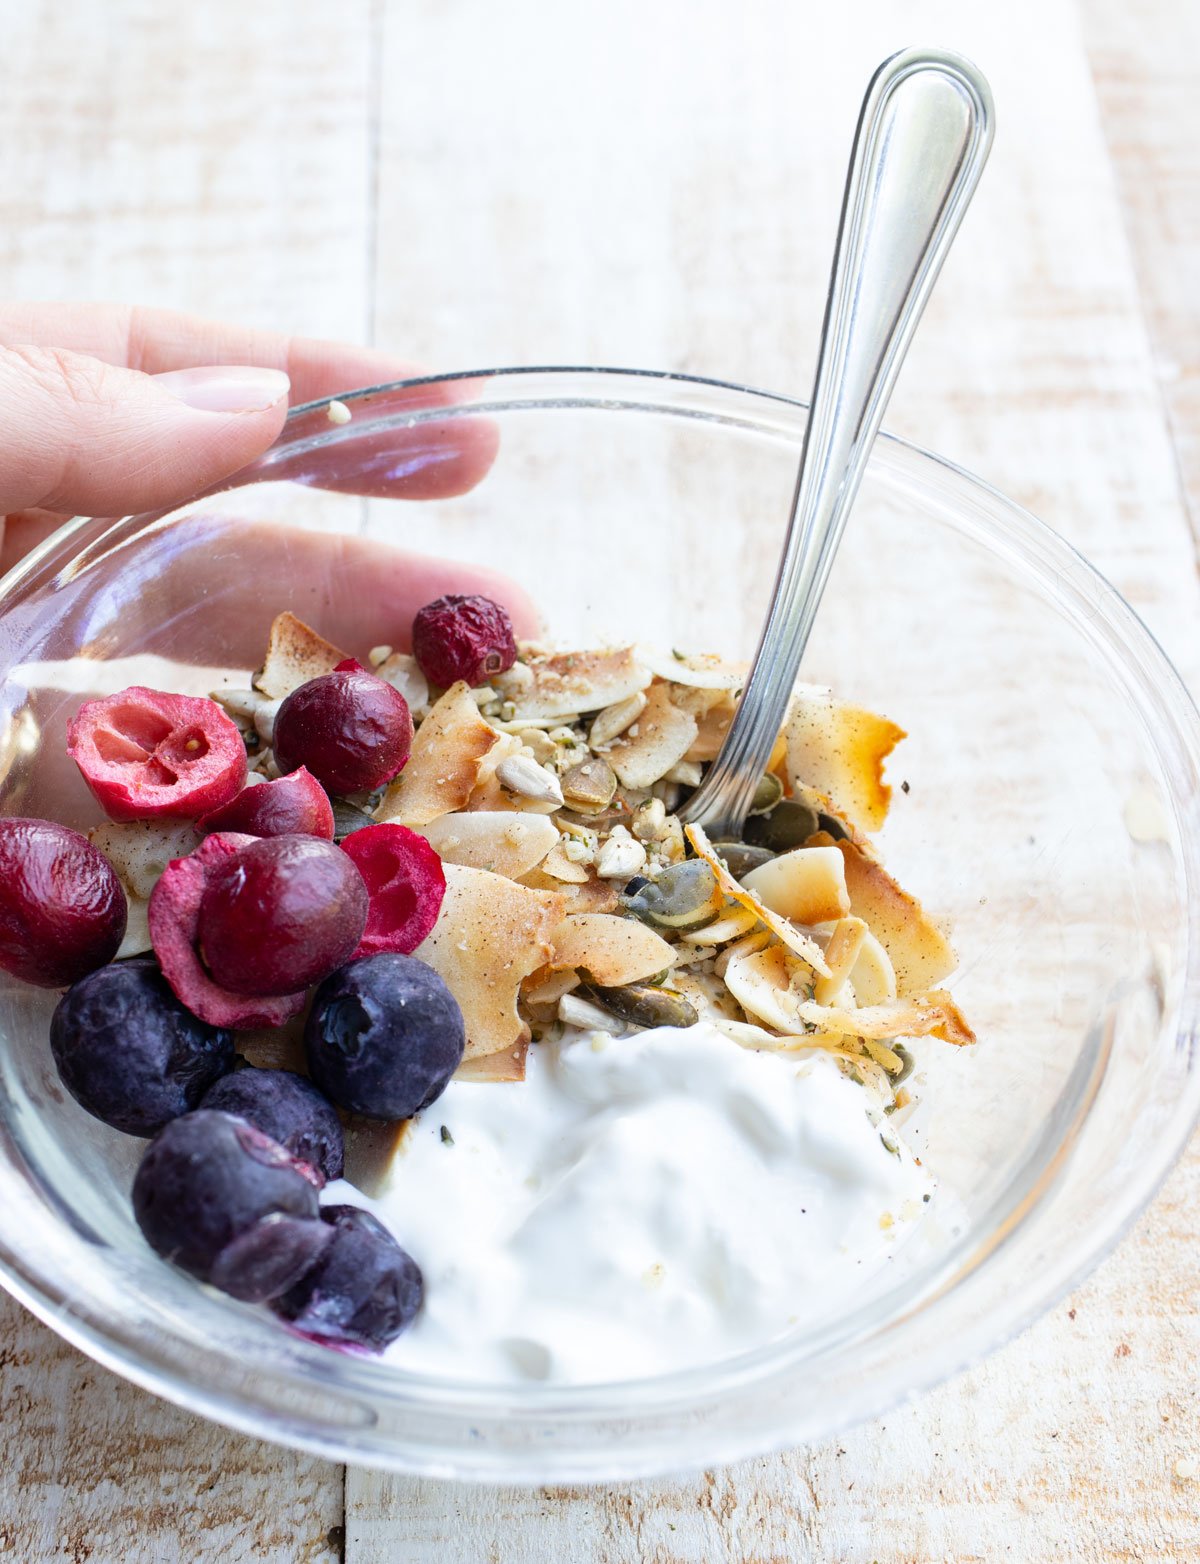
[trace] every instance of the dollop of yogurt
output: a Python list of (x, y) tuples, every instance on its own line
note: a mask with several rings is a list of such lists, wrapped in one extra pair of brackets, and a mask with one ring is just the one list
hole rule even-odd
[(531, 1048), (524, 1084), (454, 1082), (408, 1131), (373, 1206), (424, 1270), (426, 1299), (415, 1324), (387, 1350), (387, 1360), (419, 1372), (471, 1382), (593, 1383), (656, 1374), (718, 1360), (829, 1315), (887, 1258), (932, 1187), (929, 1178), (888, 1126), (886, 1147), (866, 1093), (826, 1055), (787, 1056), (746, 1050), (703, 1022), (687, 1029), (659, 1028), (622, 1038), (587, 1033)]

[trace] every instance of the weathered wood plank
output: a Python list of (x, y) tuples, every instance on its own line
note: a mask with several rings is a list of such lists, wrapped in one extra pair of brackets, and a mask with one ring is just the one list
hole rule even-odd
[[(149, 0), (116, 0), (107, 6), (32, 4), (5, 12), (6, 84), (0, 114), (5, 160), (0, 271), (8, 296), (120, 299), (177, 306), (264, 326), (361, 339), (368, 325), (370, 2), (162, 7)], [(5, 1298), (0, 1303), (0, 1399), (7, 1442), (0, 1482), (0, 1555), (23, 1559), (170, 1561), (203, 1558), (324, 1561), (341, 1558), (342, 1468), (244, 1438), (176, 1410), (94, 1366)]]
[[(681, 5), (609, 4), (602, 28), (519, 0), (498, 11), (427, 1), (387, 15), (381, 143), (377, 321), (382, 341), (408, 339), (419, 357), (451, 367), (508, 362), (632, 363), (685, 369), (784, 389), (807, 385), (853, 112), (869, 69), (890, 49), (923, 37), (965, 49), (988, 71), (1000, 106), (998, 148), (898, 390), (891, 426), (973, 467), (1049, 519), (1120, 584), (1190, 676), (1199, 675), (1194, 558), (1074, 0), (972, 8), (931, 0), (896, 11), (880, 1), (821, 12), (764, 0), (731, 15), (717, 0)], [(829, 1445), (685, 1479), (619, 1490), (485, 1490), (347, 1473), (347, 1558), (354, 1561), (574, 1561), (989, 1560), (1000, 1557), (1105, 1560), (1185, 1558), (1200, 1550), (1194, 1481), (1173, 1473), (1200, 1448), (1200, 1412), (1193, 1370), (1200, 1333), (1193, 1260), (1200, 1233), (1200, 1151), (1194, 1149), (1135, 1233), (1083, 1289), (1011, 1346), (937, 1392)], [(1172, 48), (1162, 0), (1160, 26), (1144, 28), (1144, 49)], [(1196, 156), (1187, 137), (1171, 142), (1180, 164)]]

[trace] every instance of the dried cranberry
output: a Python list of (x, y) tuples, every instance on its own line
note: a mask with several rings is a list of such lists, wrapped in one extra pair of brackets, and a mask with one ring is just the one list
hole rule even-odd
[(367, 921), (368, 895), (361, 875), (345, 853), (331, 843), (308, 836), (294, 835), (254, 840), (210, 873), (200, 908), (197, 939), (203, 959), (216, 981), (236, 994), (284, 995), (317, 982), (354, 955)]
[(112, 820), (128, 821), (159, 816), (192, 819), (222, 806), (238, 794), (246, 779), (247, 763), (244, 742), (236, 726), (214, 701), (134, 686), (108, 697), (84, 703), (67, 728), (67, 748), (97, 800)]
[(124, 936), (127, 913), (125, 893), (109, 861), (80, 834), (58, 823), (39, 819), (9, 818), (0, 820), (0, 968), (25, 981), (45, 987), (67, 986), (112, 960)]
[(281, 772), (292, 773), (304, 765), (328, 791), (340, 795), (372, 790), (392, 779), (408, 759), (413, 735), (412, 717), (404, 697), (391, 685), (362, 669), (344, 669), (311, 680), (287, 696), (276, 715), (273, 738), (274, 756)]
[(356, 864), (369, 894), (369, 909), (365, 929), (355, 959), (385, 951), (409, 954), (421, 944), (435, 925), (447, 887), (441, 858), (425, 838), (402, 825), (386, 823), (360, 829), (345, 839), (340, 849)]
[(412, 626), (412, 651), (423, 673), (434, 684), (444, 688), (462, 679), (473, 687), (514, 665), (517, 650), (511, 618), (501, 605), (484, 596), (451, 594), (436, 599), (418, 611)]
[(197, 1016), (215, 1026), (243, 1030), (280, 1026), (303, 1010), (307, 996), (305, 990), (266, 998), (249, 998), (221, 987), (206, 971), (198, 951), (200, 909), (208, 882), (214, 872), (256, 839), (235, 833), (217, 833), (206, 837), (190, 856), (172, 861), (156, 884), (150, 899), (148, 913), (151, 941), (164, 976), (181, 1002)]
[(246, 787), (229, 803), (201, 818), (196, 824), (201, 831), (235, 831), (258, 837), (300, 834), (332, 840), (334, 833), (334, 814), (328, 795), (306, 768), (302, 767), (289, 775), (268, 782)]

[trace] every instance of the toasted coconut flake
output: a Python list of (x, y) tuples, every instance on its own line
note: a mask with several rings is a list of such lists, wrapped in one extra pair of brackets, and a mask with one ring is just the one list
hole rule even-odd
[[(735, 703), (731, 700), (722, 700), (701, 714), (693, 713), (697, 719), (697, 735), (684, 758), (686, 762), (707, 762), (715, 759), (729, 731), (736, 709)], [(675, 703), (679, 704), (677, 697), (672, 696)]]
[(552, 935), (553, 955), (549, 964), (552, 969), (569, 968), (587, 973), (593, 982), (602, 987), (619, 987), (655, 976), (672, 966), (673, 948), (650, 928), (632, 918), (604, 913), (573, 913), (563, 919)]
[(714, 946), (721, 945), (750, 933), (759, 923), (758, 915), (750, 908), (734, 903), (718, 919), (699, 928), (683, 932), (680, 942), (700, 946)]
[(564, 918), (564, 898), (522, 886), (502, 876), (482, 869), (445, 864), (446, 892), (436, 926), (415, 954), (441, 974), (463, 1012), (467, 1035), (467, 1059), (514, 1049), (528, 1041), (529, 1033), (516, 1008), (520, 982), (552, 958), (551, 935)]
[(463, 809), (475, 788), (482, 761), (500, 741), (499, 735), (481, 716), (465, 682), (460, 680), (444, 693), (417, 730), (407, 765), (388, 789), (375, 814), (380, 822), (396, 822), (412, 827), (425, 826), (447, 814)]
[(901, 1037), (932, 1035), (959, 1046), (975, 1043), (975, 1037), (951, 996), (945, 990), (933, 990), (925, 995), (880, 1005), (847, 1010), (811, 1002), (800, 1003), (799, 1010), (801, 1020), (820, 1029), (868, 1039), (885, 1040)]
[(559, 840), (559, 834), (551, 819), (541, 814), (504, 811), (500, 812), (472, 811), (445, 815), (419, 829), (445, 862), (469, 867), (487, 869), (516, 881), (541, 863)]
[(680, 710), (671, 703), (667, 686), (655, 683), (647, 693), (647, 705), (634, 726), (612, 745), (608, 758), (621, 784), (627, 787), (648, 788), (665, 776), (684, 756), (696, 738), (698, 726), (694, 716)]
[(502, 764), (523, 754), (524, 747), (522, 741), (512, 733), (494, 731), (494, 745), (480, 763), (476, 781), (467, 804), (468, 809), (485, 811), (522, 810), (532, 801), (519, 797), (505, 788), (498, 772)]
[(729, 896), (754, 913), (761, 922), (796, 955), (809, 964), (820, 975), (829, 977), (829, 970), (823, 952), (816, 942), (796, 929), (788, 920), (769, 909), (752, 890), (747, 889), (734, 878), (714, 851), (702, 828), (693, 823), (685, 826), (685, 833), (695, 852), (706, 861), (712, 869), (722, 890)]
[(788, 773), (793, 786), (802, 794), (815, 794), (823, 807), (831, 804), (863, 831), (879, 830), (886, 818), (892, 790), (883, 780), (883, 762), (906, 732), (886, 718), (827, 696), (800, 694), (794, 698), (786, 728), (788, 753)]
[(746, 682), (750, 666), (748, 662), (728, 660), (716, 654), (699, 653), (683, 654), (639, 645), (637, 652), (640, 661), (660, 679), (693, 688), (726, 691), (739, 691)]
[(543, 874), (543, 867), (524, 876), (523, 883), (531, 888), (556, 891), (563, 896), (568, 913), (614, 912), (621, 905), (618, 889), (613, 882), (602, 880), (589, 871), (585, 871), (585, 879), (575, 882), (562, 882)]
[(867, 926), (860, 918), (849, 916), (838, 921), (825, 949), (826, 960), (830, 968), (830, 977), (818, 977), (814, 985), (814, 997), (819, 1004), (828, 1005), (834, 1001), (853, 970), (868, 934)]
[(347, 655), (290, 612), (277, 615), (272, 624), (262, 668), (253, 679), (254, 686), (273, 699), (281, 699), (306, 682), (332, 671)]
[(650, 684), (650, 672), (636, 657), (633, 648), (624, 648), (528, 657), (525, 663), (532, 680), (515, 701), (515, 721), (537, 721), (599, 710), (625, 700)]
[(851, 912), (842, 856), (834, 847), (802, 847), (783, 853), (743, 876), (741, 884), (756, 894), (767, 907), (796, 923), (811, 926), (839, 920)]
[[(874, 1005), (894, 1000), (897, 996), (897, 984), (895, 972), (887, 952), (877, 938), (867, 929), (849, 975), (858, 1005)], [(829, 1001), (819, 992), (814, 996), (824, 1003)]]
[(504, 1049), (491, 1054), (465, 1058), (454, 1074), (454, 1080), (491, 1083), (523, 1081), (525, 1074), (528, 1039), (513, 1047)]
[(754, 1016), (781, 1033), (799, 1033), (805, 1030), (801, 1008), (810, 992), (811, 973), (782, 946), (773, 945), (768, 948), (734, 955), (725, 966), (724, 980), (730, 992), (748, 1015)]
[(114, 959), (118, 960), (152, 951), (148, 919), (149, 899), (133, 895), (127, 890), (126, 898), (127, 908), (126, 929), (120, 946)]
[(375, 674), (390, 684), (403, 696), (413, 713), (419, 713), (427, 707), (429, 700), (429, 685), (415, 658), (408, 654), (396, 652), (390, 654), (372, 670)]
[(175, 822), (160, 824), (150, 821), (134, 821), (126, 823), (106, 822), (88, 832), (90, 842), (109, 859), (130, 897), (147, 901), (167, 865), (174, 859), (189, 856), (202, 839), (190, 823)]
[(589, 870), (585, 865), (570, 858), (566, 852), (564, 842), (560, 839), (541, 863), (542, 877), (570, 885), (582, 885), (589, 880)]
[(557, 1006), (559, 999), (579, 986), (580, 978), (574, 970), (569, 968), (556, 969), (551, 965), (536, 970), (522, 985), (521, 996), (524, 1003), (533, 1006)]
[[(876, 859), (855, 843), (841, 840), (835, 844), (843, 857), (851, 911), (863, 919), (885, 950), (894, 969), (897, 993), (901, 996), (923, 993), (946, 978), (958, 963), (949, 942), (915, 898), (901, 888)], [(814, 844), (831, 844), (832, 838), (820, 832), (810, 840)]]

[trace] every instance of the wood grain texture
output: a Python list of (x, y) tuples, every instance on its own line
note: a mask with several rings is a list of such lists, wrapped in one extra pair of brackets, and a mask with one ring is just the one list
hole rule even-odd
[[(661, 365), (790, 390), (807, 386), (854, 109), (869, 71), (889, 50), (922, 37), (962, 48), (985, 67), (1000, 106), (998, 146), (900, 383), (889, 424), (989, 477), (1058, 527), (1123, 588), (1192, 678), (1200, 674), (1194, 555), (1076, 5), (1070, 0), (982, 9), (924, 0), (902, 12), (879, 2), (822, 12), (779, 4), (607, 5), (604, 26), (582, 36), (576, 15), (515, 2), (493, 18), (469, 3), (418, 4), (387, 15), (383, 53), (385, 81), (419, 51), (422, 77), (382, 102), (377, 320), (382, 341), (411, 322), (410, 298), (437, 289), (413, 348), (451, 365), (527, 361)], [(1194, 1150), (1135, 1233), (1083, 1289), (1001, 1353), (929, 1396), (827, 1445), (688, 1478), (612, 1491), (451, 1488), (350, 1470), (347, 1488), (347, 1559), (377, 1561), (744, 1561), (808, 1560), (1183, 1559), (1200, 1553), (1196, 1486), (1173, 1473), (1200, 1445), (1194, 1366), (1200, 1335), (1193, 1259), (1200, 1236), (1200, 1155)]]
[[(1121, 585), (1192, 678), (1200, 677), (1194, 572), (1163, 396), (1193, 498), (1200, 447), (1195, 326), (1196, 98), (1180, 30), (1196, 24), (1181, 0), (1157, 0), (1134, 15), (1115, 0), (1084, 0), (1106, 119), (1101, 123), (1075, 0), (1022, 0), (989, 9), (936, 0), (817, 9), (761, 0), (564, 7), (474, 0), (265, 0), (179, 9), (141, 0), (10, 7), (5, 17), (9, 80), (0, 113), (6, 156), (0, 275), (13, 296), (126, 297), (353, 339), (373, 329), (375, 340), (442, 367), (534, 360), (675, 367), (787, 390), (807, 386), (853, 113), (869, 70), (892, 48), (923, 38), (966, 48), (991, 76), (1001, 110), (999, 147), (901, 382), (889, 424), (971, 466), (1053, 522)], [(23, 1560), (339, 1559), (356, 1561), (604, 1561), (755, 1561), (1181, 1560), (1200, 1556), (1200, 1485), (1174, 1477), (1176, 1461), (1200, 1457), (1200, 1309), (1194, 1277), (1200, 1232), (1200, 1152), (1195, 1147), (1134, 1233), (1086, 1286), (1008, 1348), (940, 1390), (830, 1444), (679, 1480), (616, 1490), (483, 1490), (350, 1473), (343, 1518), (341, 1469), (222, 1431), (154, 1400), (87, 1362), (7, 1300), (0, 1302), (0, 1403), (9, 1445), (0, 1478), (0, 1555)]]

